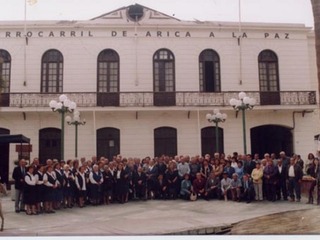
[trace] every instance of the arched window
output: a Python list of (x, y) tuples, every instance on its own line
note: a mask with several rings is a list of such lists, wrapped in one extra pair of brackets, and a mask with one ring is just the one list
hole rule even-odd
[(161, 127), (154, 129), (154, 155), (158, 157), (165, 155), (173, 157), (177, 155), (177, 130), (176, 128), (168, 127)]
[(44, 93), (59, 93), (63, 92), (63, 56), (60, 51), (52, 49), (47, 51), (43, 54), (42, 60), (41, 77), (41, 92)]
[(119, 92), (119, 56), (116, 51), (115, 51), (111, 49), (104, 49), (98, 56), (98, 65), (97, 86), (97, 91), (100, 92)]
[(259, 71), (259, 78), (260, 92), (261, 96), (260, 103), (262, 105), (275, 105), (280, 104), (279, 81), (278, 58), (274, 52), (270, 50), (265, 50), (260, 53), (258, 57)]
[(9, 53), (6, 50), (0, 49), (0, 106), (7, 106), (11, 105), (8, 103), (10, 102), (9, 98), (10, 88), (11, 68), (11, 57)]
[(11, 57), (9, 53), (6, 50), (0, 49), (0, 87), (1, 93), (9, 93), (10, 91), (10, 84), (11, 66)]
[(221, 90), (220, 73), (220, 59), (218, 53), (211, 49), (207, 49), (203, 51), (202, 51), (199, 57), (199, 72), (200, 88), (200, 92), (220, 92)]
[(175, 95), (175, 61), (173, 53), (167, 49), (160, 49), (156, 51), (153, 57), (153, 69), (154, 91), (154, 106), (174, 106), (176, 102)]
[(175, 61), (173, 53), (170, 50), (166, 49), (161, 49), (155, 52), (153, 59), (154, 85), (154, 91), (157, 92), (174, 92), (175, 90)]

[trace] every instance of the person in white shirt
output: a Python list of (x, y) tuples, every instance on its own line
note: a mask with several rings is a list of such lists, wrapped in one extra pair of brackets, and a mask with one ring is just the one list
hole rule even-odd
[(53, 168), (50, 164), (48, 167), (47, 165), (47, 170), (43, 177), (44, 185), (46, 186), (45, 195), (45, 209), (46, 213), (55, 213), (55, 211), (53, 211), (53, 203), (55, 199), (55, 189), (56, 189), (58, 185), (55, 173), (53, 170)]
[(85, 174), (85, 170), (86, 170), (85, 166), (81, 166), (78, 173), (77, 174), (75, 178), (75, 182), (78, 190), (79, 203), (79, 207), (82, 208), (84, 207), (84, 201), (86, 197), (87, 184), (87, 180)]
[(36, 209), (36, 193), (35, 195), (36, 187), (36, 183), (37, 179), (33, 174), (34, 170), (34, 166), (30, 166), (27, 168), (27, 172), (24, 178), (25, 185), (24, 190), (24, 202), (26, 206), (26, 214), (29, 215), (37, 214)]
[(233, 181), (229, 178), (228, 177), (228, 173), (226, 172), (223, 173), (223, 178), (220, 183), (221, 187), (222, 195), (224, 196), (224, 200), (227, 201), (228, 199), (228, 193), (230, 196), (231, 186), (231, 181)]

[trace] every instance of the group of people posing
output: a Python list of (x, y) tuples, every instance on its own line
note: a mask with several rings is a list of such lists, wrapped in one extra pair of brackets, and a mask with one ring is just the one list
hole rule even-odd
[[(40, 213), (53, 213), (60, 208), (71, 208), (76, 205), (81, 208), (89, 204), (94, 205), (108, 204), (116, 202), (125, 203), (131, 200), (164, 199), (175, 199), (180, 198), (188, 200), (195, 200), (201, 198), (206, 200), (215, 199), (241, 201), (249, 203), (254, 200), (259, 201), (265, 200), (274, 201), (278, 200), (301, 201), (301, 181), (304, 174), (310, 175), (312, 182), (309, 192), (308, 203), (313, 203), (315, 187), (319, 188), (320, 173), (319, 160), (310, 153), (305, 163), (299, 155), (287, 156), (284, 152), (280, 152), (278, 159), (275, 154), (265, 154), (263, 159), (259, 159), (258, 154), (238, 155), (235, 151), (232, 156), (217, 153), (212, 156), (208, 154), (203, 157), (199, 156), (177, 156), (173, 158), (166, 156), (152, 158), (148, 157), (143, 159), (135, 158), (124, 158), (119, 155), (110, 160), (103, 157), (99, 159), (93, 157), (89, 160), (82, 158), (78, 160), (59, 161), (48, 159), (45, 165), (39, 164), (39, 159), (35, 158), (28, 167), (25, 160), (21, 159), (11, 175), (15, 181), (15, 212), (25, 211), (29, 215), (36, 215)], [(317, 204), (320, 204), (319, 193), (317, 199)]]

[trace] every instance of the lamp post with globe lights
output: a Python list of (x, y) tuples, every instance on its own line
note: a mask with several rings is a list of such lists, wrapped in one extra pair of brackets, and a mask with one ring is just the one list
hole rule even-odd
[(240, 92), (239, 95), (239, 99), (232, 98), (229, 102), (230, 104), (237, 112), (240, 111), (242, 112), (243, 138), (244, 152), (245, 156), (247, 154), (246, 135), (246, 127), (245, 116), (245, 112), (247, 109), (252, 110), (255, 104), (256, 104), (256, 100), (253, 98), (248, 97), (245, 92)]
[(74, 125), (75, 127), (75, 158), (79, 157), (78, 156), (78, 126), (80, 125), (84, 125), (86, 124), (86, 120), (85, 119), (81, 120), (80, 117), (80, 112), (78, 111), (74, 111), (73, 116), (73, 120), (70, 116), (66, 116), (66, 118), (65, 119), (69, 126), (70, 125)]
[(211, 123), (215, 123), (215, 128), (216, 146), (216, 151), (220, 153), (219, 149), (219, 145), (218, 124), (221, 122), (225, 122), (227, 118), (227, 115), (223, 113), (220, 113), (219, 109), (214, 109), (213, 112), (213, 114), (208, 113), (206, 116), (206, 119)]
[(59, 160), (64, 160), (64, 129), (65, 113), (72, 112), (76, 109), (76, 103), (72, 101), (70, 101), (66, 95), (63, 94), (59, 96), (59, 102), (58, 102), (55, 100), (51, 100), (49, 104), (49, 106), (52, 110), (54, 112), (58, 112), (60, 115), (61, 113), (61, 159)]

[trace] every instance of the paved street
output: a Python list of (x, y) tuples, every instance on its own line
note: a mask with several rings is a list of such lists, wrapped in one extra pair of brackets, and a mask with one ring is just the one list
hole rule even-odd
[(320, 235), (320, 227), (319, 223), (320, 219), (320, 207), (306, 210), (292, 211), (283, 213), (279, 213), (260, 217), (250, 220), (243, 221), (237, 224), (232, 228), (231, 233), (233, 235), (237, 235), (242, 234), (246, 235), (250, 234), (316, 234)]
[(315, 205), (311, 206), (303, 202), (299, 203), (279, 202), (274, 203), (268, 202), (250, 203), (252, 204), (219, 201), (215, 200), (209, 201), (199, 200), (195, 202), (189, 202), (180, 200), (170, 201), (164, 201), (152, 200), (144, 202), (130, 202), (126, 204), (114, 204), (107, 206), (89, 206), (83, 209), (77, 208), (60, 210), (53, 214), (45, 214), (34, 216), (29, 216), (24, 213), (14, 213), (14, 202), (8, 197), (3, 197), (2, 202), (5, 218), (5, 230), (0, 235), (5, 236), (33, 236), (90, 235), (104, 236), (107, 235), (144, 235), (167, 234), (198, 234), (213, 233), (218, 229), (222, 228), (241, 221), (276, 213), (296, 210), (315, 209), (320, 209)]

